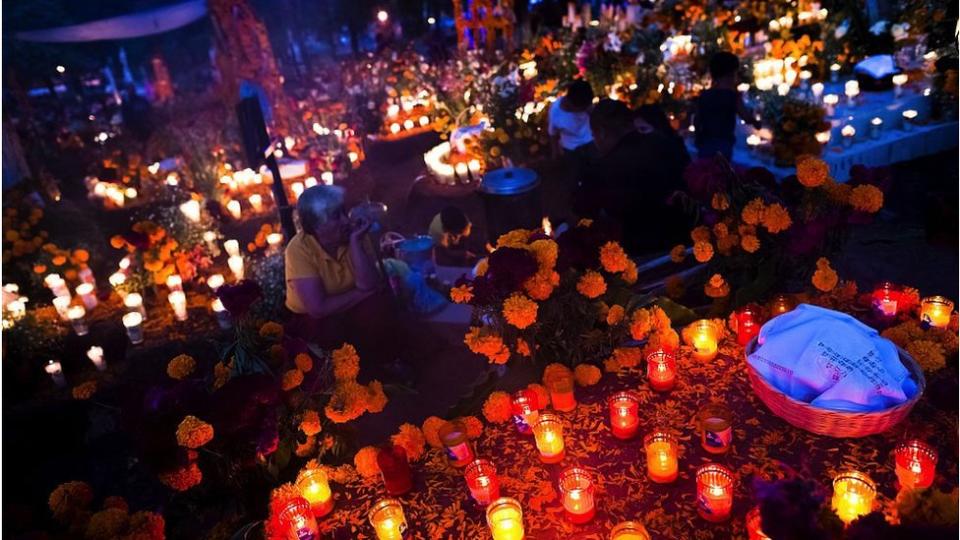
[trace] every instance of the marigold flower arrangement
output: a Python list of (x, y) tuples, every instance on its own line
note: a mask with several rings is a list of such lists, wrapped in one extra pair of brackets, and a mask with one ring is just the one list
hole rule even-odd
[(178, 427), (176, 435), (178, 444), (186, 448), (195, 449), (203, 446), (212, 440), (214, 436), (214, 428), (209, 424), (193, 416), (188, 415), (183, 420)]
[(180, 354), (169, 361), (166, 370), (169, 377), (176, 380), (182, 380), (191, 375), (196, 370), (196, 362), (193, 357), (185, 354)]

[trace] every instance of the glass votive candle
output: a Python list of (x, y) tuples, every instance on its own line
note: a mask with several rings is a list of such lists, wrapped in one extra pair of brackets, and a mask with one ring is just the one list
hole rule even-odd
[(850, 471), (838, 474), (833, 481), (833, 487), (832, 508), (843, 523), (848, 524), (862, 516), (869, 514), (872, 510), (876, 494), (876, 485), (867, 475), (858, 471)]
[(144, 340), (144, 335), (142, 325), (143, 318), (139, 312), (134, 311), (123, 315), (122, 321), (130, 341), (134, 345), (142, 343)]
[(671, 390), (674, 386), (676, 381), (677, 367), (675, 357), (661, 349), (650, 354), (647, 358), (647, 377), (650, 387), (655, 390), (663, 392)]
[(873, 117), (870, 122), (870, 137), (873, 139), (879, 139), (881, 135), (883, 120), (879, 117)]
[(693, 323), (690, 333), (690, 341), (689, 345), (693, 347), (693, 355), (694, 359), (703, 362), (712, 360), (716, 356), (718, 348), (718, 330), (715, 324), (711, 321), (703, 319)]
[(892, 81), (894, 85), (894, 94), (896, 98), (901, 97), (902, 93), (902, 89), (903, 85), (907, 83), (910, 77), (906, 74), (900, 73), (892, 76)]
[(814, 100), (820, 100), (823, 93), (824, 88), (824, 84), (820, 82), (811, 84), (811, 89)]
[(902, 119), (903, 117), (902, 127), (903, 131), (912, 131), (914, 122), (918, 115), (918, 111), (911, 109), (909, 109), (902, 112)]
[(174, 312), (176, 319), (180, 321), (185, 321), (188, 317), (187, 307), (185, 293), (182, 291), (174, 291), (169, 293), (168, 300)]
[(882, 317), (887, 318), (892, 318), (896, 316), (898, 312), (898, 301), (900, 294), (899, 287), (890, 282), (882, 282), (872, 294), (872, 304), (876, 313)]
[(407, 528), (407, 524), (401, 503), (395, 499), (380, 499), (371, 509), (368, 514), (368, 518), (375, 531), (377, 540), (402, 540), (405, 532)]
[(938, 454), (933, 447), (920, 440), (910, 440), (897, 445), (894, 451), (895, 471), (901, 489), (920, 489), (930, 487), (934, 481)]
[(944, 328), (950, 324), (951, 317), (954, 306), (953, 302), (942, 296), (925, 297), (921, 302), (921, 322), (933, 327)]
[(239, 241), (235, 239), (231, 239), (224, 241), (224, 250), (227, 252), (228, 256), (240, 256)]
[(651, 540), (649, 533), (641, 523), (632, 521), (626, 521), (618, 524), (611, 529), (609, 540)]
[(670, 483), (676, 480), (678, 473), (678, 440), (672, 435), (663, 431), (656, 431), (644, 436), (644, 446), (647, 462), (648, 477), (655, 483)]
[(859, 94), (859, 84), (857, 80), (850, 80), (845, 83), (844, 88), (844, 93), (847, 98), (847, 102), (848, 106), (853, 107), (856, 103), (856, 98)]
[(228, 211), (234, 219), (238, 220), (241, 219), (242, 214), (241, 205), (239, 201), (235, 200), (231, 200), (227, 203), (226, 207)]
[(491, 503), (486, 509), (486, 520), (493, 540), (523, 540), (525, 533), (523, 523), (522, 508), (517, 500), (505, 497), (501, 497)]
[(219, 326), (223, 331), (232, 328), (232, 321), (230, 313), (227, 311), (219, 298), (215, 298), (211, 304), (211, 308), (215, 315)]
[(701, 446), (708, 452), (714, 454), (722, 454), (728, 451), (732, 443), (733, 432), (732, 427), (732, 414), (728, 408), (718, 403), (709, 403), (698, 412), (698, 422), (701, 433)]
[(444, 424), (438, 429), (438, 435), (445, 449), (446, 454), (451, 465), (455, 467), (463, 467), (475, 459), (474, 452), (468, 437), (465, 425), (459, 421), (451, 421)]
[(630, 392), (618, 392), (610, 397), (607, 402), (609, 410), (611, 431), (616, 438), (623, 440), (627, 440), (633, 438), (636, 434), (640, 425), (639, 410), (639, 401), (636, 395)]
[(762, 520), (759, 506), (754, 506), (746, 516), (746, 527), (748, 536), (748, 540), (773, 540), (762, 531)]
[(851, 147), (854, 141), (856, 134), (856, 129), (854, 126), (847, 124), (849, 125), (844, 125), (841, 129), (842, 142), (843, 146), (847, 148)]
[(45, 284), (51, 291), (55, 297), (66, 296), (70, 297), (70, 292), (65, 280), (58, 274), (48, 274), (44, 280)]
[(746, 346), (749, 342), (759, 334), (761, 324), (759, 307), (754, 305), (747, 305), (738, 310), (735, 316), (737, 326), (736, 330), (737, 334), (737, 343), (742, 346)]
[(108, 281), (121, 298), (125, 297), (126, 292), (122, 289), (118, 288), (125, 283), (127, 275), (119, 271), (112, 274), (108, 277)]
[(776, 295), (771, 301), (769, 306), (771, 314), (773, 317), (792, 311), (795, 307), (795, 302), (787, 295)]
[(835, 108), (839, 101), (839, 96), (835, 94), (828, 94), (823, 97), (823, 101), (825, 108), (826, 115), (830, 117), (834, 116), (835, 112)]
[(53, 299), (52, 303), (61, 319), (62, 320), (69, 321), (68, 312), (72, 299), (70, 296), (58, 296)]
[(551, 403), (554, 409), (561, 412), (569, 412), (575, 410), (577, 406), (574, 391), (574, 380), (571, 375), (564, 373), (553, 377), (545, 382), (551, 397)]
[(559, 478), (559, 490), (566, 517), (571, 523), (582, 524), (591, 521), (595, 515), (595, 489), (591, 474), (586, 470), (580, 467), (570, 467), (562, 472)]
[(49, 375), (54, 383), (58, 387), (62, 387), (66, 386), (66, 380), (62, 371), (62, 367), (60, 362), (51, 359), (44, 368), (45, 372)]
[(538, 417), (538, 407), (536, 395), (531, 391), (524, 389), (514, 393), (512, 397), (512, 405), (513, 419), (518, 432), (522, 434), (532, 434), (532, 426), (536, 421)]
[(309, 502), (312, 513), (317, 518), (325, 516), (331, 512), (334, 505), (334, 501), (326, 472), (319, 468), (312, 468), (301, 471), (296, 480), (296, 486), (303, 498)]
[(253, 210), (258, 213), (263, 210), (263, 200), (261, 195), (257, 194), (252, 194), (248, 199), (249, 202)]
[(698, 513), (704, 519), (711, 522), (721, 522), (727, 520), (730, 516), (733, 504), (733, 495), (735, 484), (735, 478), (733, 472), (719, 464), (710, 463), (700, 467), (696, 472)]
[(182, 279), (180, 275), (176, 274), (172, 274), (166, 278), (166, 285), (169, 291), (182, 291)]
[(533, 426), (533, 431), (537, 448), (541, 462), (550, 464), (561, 462), (565, 456), (565, 448), (563, 434), (563, 426), (561, 420), (557, 415), (549, 413), (540, 414), (537, 421)]
[(92, 310), (97, 306), (98, 302), (93, 285), (88, 283), (82, 283), (75, 288), (76, 292), (87, 310)]
[(835, 63), (830, 66), (830, 81), (834, 83), (839, 82), (839, 76), (841, 68), (841, 65)]
[(135, 312), (139, 313), (142, 319), (146, 321), (147, 315), (143, 303), (142, 296), (138, 293), (129, 293), (124, 299), (124, 304), (129, 312)]
[(75, 333), (79, 336), (83, 336), (87, 334), (89, 330), (86, 322), (84, 319), (86, 311), (83, 306), (76, 305), (78, 306), (71, 306), (68, 310), (68, 317)]
[(826, 146), (830, 142), (831, 138), (831, 133), (828, 129), (827, 131), (819, 132), (815, 134), (815, 138), (819, 144)]
[(477, 459), (468, 464), (464, 473), (464, 478), (472, 497), (478, 504), (486, 506), (499, 497), (499, 481), (495, 465), (491, 461), (484, 459)]
[(412, 473), (407, 456), (406, 452), (401, 446), (395, 445), (391, 445), (380, 449), (377, 455), (377, 460), (386, 491), (390, 495), (395, 496), (404, 494), (412, 489)]
[(228, 259), (228, 265), (230, 269), (233, 274), (236, 281), (240, 281), (244, 279), (244, 261), (243, 256), (237, 255), (235, 256), (230, 256)]
[(217, 273), (212, 275), (207, 278), (206, 282), (209, 288), (214, 292), (215, 292), (226, 282), (222, 274)]
[(88, 358), (94, 365), (98, 371), (103, 371), (107, 368), (104, 358), (104, 352), (102, 347), (96, 346), (92, 346), (88, 349), (86, 354)]

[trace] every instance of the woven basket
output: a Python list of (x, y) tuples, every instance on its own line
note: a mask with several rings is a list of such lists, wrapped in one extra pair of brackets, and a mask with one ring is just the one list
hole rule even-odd
[[(840, 438), (855, 438), (868, 436), (885, 431), (906, 418), (925, 390), (925, 381), (921, 368), (910, 355), (898, 347), (899, 357), (917, 383), (917, 392), (911, 399), (903, 403), (882, 411), (866, 412), (846, 412), (827, 410), (799, 401), (788, 396), (762, 378), (753, 366), (747, 363), (748, 378), (755, 393), (773, 413), (796, 427), (817, 434)], [(745, 355), (749, 356), (757, 347), (757, 341), (755, 337), (745, 349)]]

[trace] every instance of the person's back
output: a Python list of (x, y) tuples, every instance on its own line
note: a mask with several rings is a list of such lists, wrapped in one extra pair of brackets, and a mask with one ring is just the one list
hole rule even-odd
[(736, 89), (738, 71), (740, 66), (738, 57), (730, 52), (722, 51), (712, 57), (710, 63), (711, 87), (701, 93), (697, 99), (694, 124), (695, 130), (695, 142), (700, 158), (710, 158), (719, 153), (729, 160), (732, 158), (733, 148), (736, 141), (735, 134), (737, 116), (759, 128), (759, 123), (752, 117), (752, 113), (746, 108), (739, 93)]

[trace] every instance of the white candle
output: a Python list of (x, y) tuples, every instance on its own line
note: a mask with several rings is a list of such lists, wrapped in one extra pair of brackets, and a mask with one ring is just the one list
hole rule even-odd
[(456, 174), (462, 178), (466, 176), (468, 172), (468, 168), (467, 164), (463, 162), (460, 162), (455, 165), (455, 170)]
[(86, 353), (88, 357), (94, 365), (98, 371), (104, 371), (106, 368), (106, 363), (104, 359), (104, 355), (103, 348), (99, 346), (91, 346)]
[(226, 330), (232, 328), (232, 322), (230, 314), (225, 308), (219, 298), (217, 298), (212, 301), (211, 307), (216, 316), (218, 324), (222, 330)]
[(758, 148), (762, 141), (760, 136), (756, 134), (752, 134), (747, 137), (746, 142), (751, 151), (751, 152), (755, 152)]
[(850, 80), (845, 83), (845, 87), (844, 92), (847, 97), (847, 102), (850, 107), (855, 106), (855, 99), (858, 94), (859, 96), (859, 85), (858, 81), (854, 80)]
[(263, 203), (262, 196), (258, 194), (254, 194), (249, 197), (249, 201), (251, 206), (255, 212), (261, 212), (263, 209)]
[(470, 172), (475, 174), (479, 173), (481, 166), (479, 160), (475, 159), (471, 159), (468, 163), (468, 168)]
[(819, 100), (821, 98), (824, 88), (824, 84), (819, 82), (818, 82), (811, 85), (811, 89), (813, 96), (815, 100)]
[(777, 91), (778, 95), (782, 96), (786, 96), (789, 92), (791, 88), (789, 84), (785, 83), (782, 83), (777, 86)]
[(880, 117), (875, 117), (871, 119), (870, 126), (870, 134), (871, 138), (875, 139), (879, 139), (880, 137), (883, 122)]
[(11, 318), (16, 320), (22, 318), (25, 314), (26, 310), (25, 303), (25, 299), (16, 299), (9, 302), (5, 305), (5, 309), (9, 312)]
[(239, 281), (244, 278), (244, 260), (242, 256), (236, 255), (228, 258), (228, 265), (233, 273), (236, 280)]
[(207, 280), (207, 284), (212, 291), (214, 292), (226, 282), (222, 274), (217, 273), (209, 276)]
[(95, 287), (96, 281), (92, 271), (89, 266), (85, 266), (78, 271), (78, 277), (81, 283), (89, 283)]
[(398, 114), (400, 109), (398, 105), (394, 104), (392, 104), (388, 106), (387, 113), (388, 118), (395, 118)]
[(271, 252), (275, 252), (279, 247), (283, 240), (283, 235), (280, 233), (269, 233), (266, 238), (267, 243)]
[(122, 319), (122, 322), (125, 328), (129, 339), (133, 345), (142, 343), (144, 339), (142, 324), (143, 317), (137, 312), (131, 312), (124, 315)]
[(392, 123), (390, 127), (390, 132), (393, 134), (397, 134), (400, 132), (401, 128), (400, 124), (396, 123)]
[(738, 92), (743, 93), (745, 93), (749, 91), (750, 85), (747, 83), (739, 83), (737, 87)]
[(835, 94), (828, 94), (823, 97), (823, 102), (826, 107), (826, 112), (827, 116), (833, 116), (835, 112), (835, 107), (839, 101), (839, 96)]
[(63, 374), (61, 365), (59, 361), (50, 360), (43, 370), (51, 376), (51, 378), (57, 387), (62, 387), (66, 386), (66, 380)]
[(844, 126), (841, 130), (841, 134), (843, 137), (843, 144), (845, 147), (849, 147), (852, 145), (854, 138), (856, 134), (856, 130), (853, 126), (848, 124)]
[(68, 314), (68, 310), (73, 299), (69, 296), (59, 296), (54, 298), (53, 302), (52, 302), (57, 312), (61, 319), (65, 321), (69, 320)]
[(51, 291), (55, 297), (64, 296), (70, 296), (70, 291), (65, 282), (59, 274), (50, 274), (46, 276), (44, 281), (46, 285)]
[(822, 145), (828, 144), (831, 138), (831, 131), (820, 132), (816, 133), (815, 137), (818, 142)]
[(126, 279), (126, 275), (119, 271), (109, 276), (108, 280), (110, 284), (117, 292), (123, 299), (126, 293), (124, 290), (117, 288), (125, 283)]
[(182, 214), (190, 221), (196, 223), (200, 221), (201, 217), (201, 209), (199, 201), (192, 199), (178, 206)]
[(182, 279), (180, 275), (176, 274), (171, 274), (166, 280), (166, 285), (169, 291), (182, 291)]
[(235, 200), (230, 200), (227, 204), (227, 209), (234, 219), (240, 219), (242, 214), (241, 211), (241, 206), (239, 201)]
[(142, 297), (139, 293), (129, 293), (124, 299), (124, 304), (128, 311), (138, 313), (144, 321), (147, 318), (145, 309), (143, 304)]
[(357, 152), (351, 151), (349, 152), (348, 153), (348, 157), (351, 163), (355, 163), (359, 158), (359, 154)]
[(304, 190), (304, 185), (299, 182), (295, 182), (291, 184), (291, 190), (293, 193), (295, 199), (299, 199)]
[(122, 271), (126, 273), (126, 272), (129, 268), (131, 263), (131, 260), (129, 256), (126, 256), (120, 260), (118, 264), (118, 268)]
[(185, 293), (182, 291), (176, 291), (169, 293), (168, 300), (172, 307), (177, 320), (184, 321), (188, 318)]
[(82, 283), (76, 287), (76, 292), (87, 309), (92, 310), (97, 306), (98, 302), (95, 294), (93, 285), (88, 283)]
[(430, 124), (430, 120), (428, 116), (421, 116), (419, 120), (419, 123), (421, 127), (425, 127), (429, 125)]
[(892, 81), (895, 86), (895, 97), (899, 98), (902, 94), (902, 89), (903, 85), (907, 83), (909, 79), (908, 75), (902, 73), (898, 74), (892, 76)]
[(414, 122), (412, 119), (409, 119), (405, 120), (403, 125), (405, 130), (412, 130), (415, 126)]
[(229, 256), (240, 256), (239, 245), (239, 241), (235, 239), (231, 239), (224, 242), (224, 248)]
[(840, 65), (835, 63), (830, 66), (830, 78), (831, 82), (837, 82), (839, 79), (839, 74), (841, 69)]
[(305, 189), (308, 189), (317, 185), (318, 185), (318, 180), (314, 177), (312, 176), (305, 179), (304, 184)]
[(321, 181), (326, 185), (333, 185), (334, 181), (334, 174), (330, 171), (325, 171), (321, 173)]
[(902, 125), (904, 131), (908, 131), (912, 130), (914, 121), (918, 115), (917, 110), (909, 109), (902, 112), (903, 121)]
[(76, 305), (69, 308), (67, 314), (75, 333), (79, 336), (83, 336), (87, 334), (89, 329), (84, 319), (86, 311), (83, 306)]

